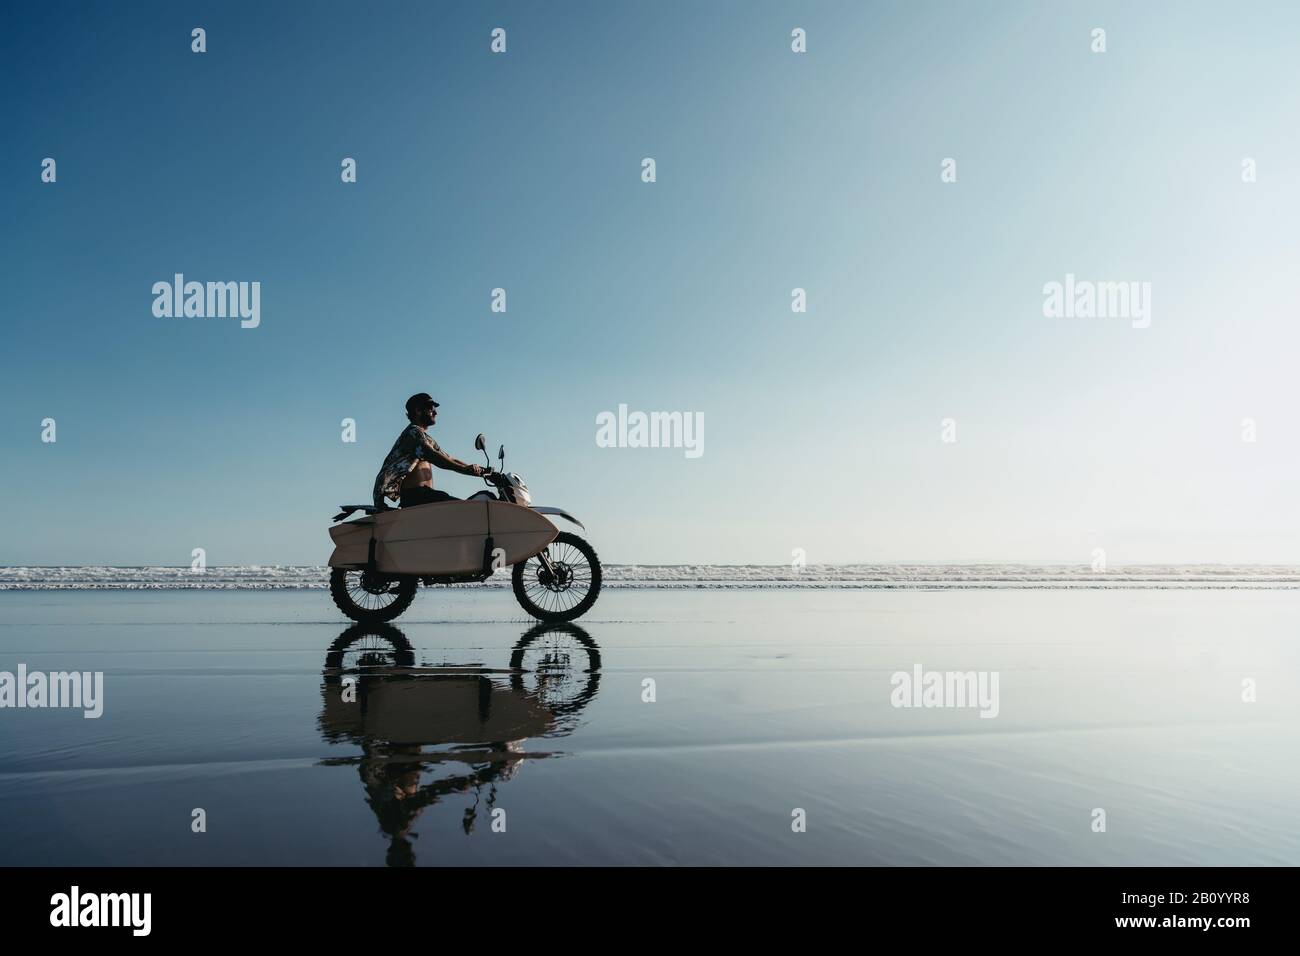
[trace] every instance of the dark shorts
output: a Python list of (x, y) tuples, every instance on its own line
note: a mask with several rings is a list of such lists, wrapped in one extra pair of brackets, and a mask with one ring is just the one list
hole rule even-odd
[(445, 492), (425, 487), (417, 487), (401, 490), (400, 507), (407, 507), (445, 501), (459, 500)]

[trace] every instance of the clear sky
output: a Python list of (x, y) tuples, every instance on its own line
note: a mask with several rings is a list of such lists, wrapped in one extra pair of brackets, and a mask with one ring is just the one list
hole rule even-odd
[[(1099, 546), (1111, 562), (1299, 562), (1296, 279), (1300, 260), (1300, 10), (1291, 4), (969, 2), (447, 3), (169, 3), (5, 3), (0, 17), (0, 310), (0, 564), (187, 564), (198, 546), (211, 564), (324, 563), (329, 519), (338, 502), (365, 501), (412, 392), (427, 390), (443, 403), (434, 437), (465, 461), (480, 430), (527, 479), (537, 502), (571, 508), (606, 561), (784, 563), (801, 547), (810, 561), (1088, 561)], [(151, 286), (180, 272), (190, 280), (261, 282), (261, 323), (153, 316)], [(1151, 283), (1151, 327), (1116, 318), (1045, 318), (1043, 285), (1066, 277)], [(596, 416), (619, 407), (703, 414), (704, 451), (597, 447)], [(473, 480), (439, 472), (440, 488), (469, 495)], [(357, 159), (358, 182), (340, 182), (342, 158)], [(489, 311), (494, 287), (507, 289), (507, 313)], [(508, 31), (504, 55), (488, 50), (494, 27)], [(207, 53), (191, 53), (192, 28), (207, 30)], [(807, 289), (807, 313), (791, 312), (793, 288)], [(807, 30), (807, 53), (790, 51), (794, 27)], [(342, 419), (357, 420), (357, 442), (340, 441)], [(41, 442), (42, 419), (57, 420), (57, 442)], [(43, 158), (57, 160), (57, 182), (41, 182)], [(657, 182), (642, 183), (642, 158), (655, 158)], [(956, 159), (957, 182), (941, 182), (941, 161)], [(1092, 52), (1095, 27), (1106, 29), (1106, 53)], [(1257, 182), (1242, 182), (1244, 158), (1256, 161)]]

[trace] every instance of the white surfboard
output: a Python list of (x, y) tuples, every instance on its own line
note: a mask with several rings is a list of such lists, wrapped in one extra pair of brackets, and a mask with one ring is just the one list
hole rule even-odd
[(336, 546), (328, 565), (332, 567), (364, 567), (368, 562), (372, 533), (374, 538), (376, 569), (387, 574), (436, 575), (472, 574), (483, 569), (487, 541), (490, 535), (493, 547), (504, 550), (504, 565), (510, 565), (537, 554), (559, 534), (555, 525), (532, 509), (509, 502), (483, 500), (438, 502), (384, 512), (355, 521), (335, 525), (328, 530)]

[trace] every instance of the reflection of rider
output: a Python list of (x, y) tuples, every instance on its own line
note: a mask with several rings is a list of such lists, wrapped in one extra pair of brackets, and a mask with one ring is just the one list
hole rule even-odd
[[(487, 759), (488, 766), (467, 775), (443, 778), (421, 787), (420, 777), (431, 755), (422, 753), (421, 744), (390, 744), (364, 739), (361, 744), (364, 755), (357, 767), (367, 795), (366, 801), (376, 816), (380, 829), (390, 840), (385, 862), (390, 866), (409, 866), (416, 862), (410, 830), (423, 809), (450, 794), (474, 792), (474, 804), (464, 810), (462, 828), (467, 835), (474, 830), (482, 786), (488, 785), (485, 807), (489, 814), (496, 801), (496, 781), (509, 779), (524, 759), (520, 742), (496, 743), (472, 755), (473, 760)], [(459, 759), (471, 759), (471, 754), (465, 754)]]
[[(386, 862), (391, 866), (412, 865), (415, 860), (411, 829), (423, 809), (450, 794), (474, 792), (474, 802), (465, 810), (461, 825), (466, 835), (474, 829), (481, 802), (489, 813), (496, 803), (496, 783), (512, 778), (527, 757), (522, 744), (529, 737), (568, 733), (578, 712), (592, 699), (599, 681), (599, 648), (580, 627), (567, 625), (537, 625), (523, 635), (512, 651), (509, 688), (494, 681), (476, 666), (453, 673), (412, 673), (416, 656), (404, 633), (392, 625), (356, 625), (344, 631), (328, 650), (322, 690), (325, 702), (319, 725), (327, 741), (351, 740), (362, 748), (358, 768), (368, 803), (389, 843)], [(585, 648), (589, 661), (584, 688), (566, 700), (550, 700), (543, 683), (572, 669), (567, 658), (558, 667), (556, 655), (547, 652), (534, 689), (525, 688), (525, 656), (538, 638), (555, 634), (571, 637)], [(351, 650), (361, 652), (353, 668), (344, 667), (344, 655)], [(344, 674), (356, 680), (353, 694), (345, 694)], [(446, 772), (421, 786), (422, 774)], [(451, 745), (448, 749), (424, 752), (424, 745)], [(372, 641), (386, 642), (392, 649), (381, 653)]]
[(483, 466), (467, 464), (446, 454), (427, 432), (436, 422), (438, 404), (426, 393), (416, 393), (406, 401), (406, 413), (410, 423), (398, 437), (386, 458), (376, 478), (373, 490), (373, 503), (378, 509), (385, 506), (385, 498), (399, 501), (402, 507), (439, 501), (456, 500), (452, 495), (433, 489), (433, 466), (479, 478), (486, 472)]

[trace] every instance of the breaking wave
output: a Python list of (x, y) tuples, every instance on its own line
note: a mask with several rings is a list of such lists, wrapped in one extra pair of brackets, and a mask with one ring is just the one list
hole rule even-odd
[[(797, 569), (787, 565), (605, 565), (604, 586), (618, 588), (736, 589), (741, 588), (874, 589), (1057, 588), (1300, 588), (1300, 566), (1152, 565), (1118, 567), (1100, 573), (1087, 566), (1045, 565), (811, 565)], [(187, 567), (0, 567), (0, 590), (179, 589), (311, 589), (327, 587), (329, 569), (323, 566), (264, 566), (212, 567), (197, 573)], [(509, 574), (499, 573), (486, 582), (489, 586), (509, 586)]]

